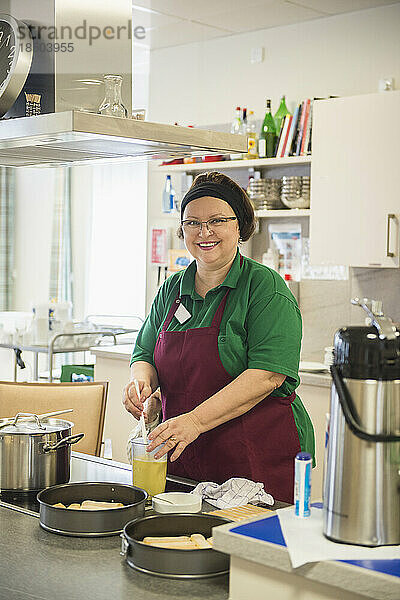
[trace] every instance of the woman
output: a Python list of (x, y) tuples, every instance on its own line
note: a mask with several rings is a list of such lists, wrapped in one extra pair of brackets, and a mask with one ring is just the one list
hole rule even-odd
[[(314, 453), (314, 437), (312, 424), (304, 407), (294, 390), (299, 385), (298, 370), (301, 340), (301, 316), (295, 299), (280, 276), (274, 270), (240, 255), (238, 244), (249, 239), (255, 228), (254, 212), (246, 193), (230, 178), (216, 171), (197, 176), (181, 203), (181, 226), (178, 233), (194, 260), (185, 270), (174, 274), (162, 285), (137, 339), (131, 362), (131, 376), (139, 381), (140, 399), (131, 380), (124, 390), (124, 407), (138, 419), (148, 398), (146, 419), (153, 421), (161, 409), (162, 421), (150, 434), (149, 451), (166, 442), (156, 457), (170, 451), (168, 473), (203, 481), (223, 482), (232, 477), (244, 477), (264, 484), (266, 490), (280, 501), (293, 502), (294, 457), (301, 450)], [(152, 394), (160, 385), (161, 395)]]

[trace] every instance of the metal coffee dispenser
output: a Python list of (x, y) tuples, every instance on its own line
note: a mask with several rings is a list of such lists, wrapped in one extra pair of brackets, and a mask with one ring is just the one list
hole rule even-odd
[(324, 535), (334, 541), (369, 546), (400, 544), (400, 334), (388, 317), (372, 313), (370, 300), (353, 299), (352, 303), (358, 305), (366, 311), (371, 321), (371, 326), (358, 326), (344, 327), (336, 332), (334, 342), (334, 363), (331, 367), (332, 379), (330, 421), (324, 489)]

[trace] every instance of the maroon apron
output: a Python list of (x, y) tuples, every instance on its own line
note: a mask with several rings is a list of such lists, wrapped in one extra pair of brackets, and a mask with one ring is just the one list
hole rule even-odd
[[(294, 457), (301, 450), (291, 405), (296, 396), (294, 392), (288, 397), (268, 396), (246, 413), (212, 429), (202, 434), (186, 448), (176, 461), (168, 463), (168, 473), (200, 481), (210, 481), (222, 483), (232, 477), (244, 477), (256, 482), (263, 482), (266, 491), (272, 494), (274, 498), (289, 503), (293, 501)], [(174, 300), (158, 337), (154, 352), (154, 358), (161, 390), (163, 421), (190, 411), (234, 380), (226, 371), (219, 356), (218, 343), (219, 330), (229, 291), (228, 289), (217, 310), (210, 327), (190, 329), (182, 332), (168, 332), (167, 329), (181, 301), (179, 297)]]

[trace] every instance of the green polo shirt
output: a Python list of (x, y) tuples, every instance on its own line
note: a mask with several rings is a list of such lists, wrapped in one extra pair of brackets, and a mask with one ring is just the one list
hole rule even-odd
[[(154, 350), (157, 339), (173, 301), (178, 295), (191, 316), (183, 325), (174, 316), (167, 331), (178, 331), (211, 326), (214, 315), (225, 293), (229, 289), (226, 306), (222, 318), (218, 340), (219, 355), (226, 371), (235, 378), (248, 368), (266, 370), (287, 375), (284, 384), (275, 390), (274, 395), (289, 396), (299, 385), (298, 369), (302, 334), (301, 316), (296, 300), (281, 277), (273, 270), (244, 256), (241, 264), (239, 251), (224, 282), (208, 292), (204, 299), (195, 290), (196, 261), (192, 262), (187, 268), (170, 276), (159, 289), (149, 314), (138, 335), (131, 362), (146, 361), (154, 366)], [(314, 441), (312, 424), (300, 399), (296, 397), (292, 407), (302, 450), (314, 453)]]

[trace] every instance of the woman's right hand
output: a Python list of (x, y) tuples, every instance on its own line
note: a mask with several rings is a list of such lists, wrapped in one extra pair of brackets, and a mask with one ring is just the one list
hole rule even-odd
[[(159, 388), (153, 393), (150, 385), (146, 382), (142, 380), (137, 380), (140, 393), (140, 397), (138, 398), (134, 381), (131, 381), (125, 386), (123, 394), (123, 403), (127, 411), (131, 413), (136, 419), (139, 419), (143, 411), (146, 423), (151, 422), (156, 418), (160, 411), (161, 407), (161, 397)], [(145, 411), (144, 409), (144, 403), (147, 399)]]
[(145, 381), (141, 380), (137, 380), (138, 385), (140, 394), (140, 397), (138, 398), (134, 381), (132, 379), (125, 387), (123, 393), (123, 403), (127, 411), (131, 413), (136, 419), (139, 419), (144, 409), (144, 403), (152, 394), (152, 390), (150, 385)]

